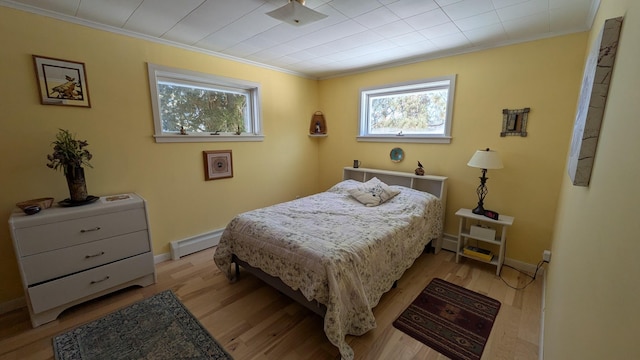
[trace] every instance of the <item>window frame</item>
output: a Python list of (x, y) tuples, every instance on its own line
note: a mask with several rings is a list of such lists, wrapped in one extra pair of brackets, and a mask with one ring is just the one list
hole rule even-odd
[[(159, 143), (170, 142), (230, 142), (263, 141), (261, 107), (261, 85), (254, 82), (230, 78), (182, 69), (147, 63), (154, 123), (154, 140)], [(174, 82), (181, 85), (188, 85), (204, 87), (213, 87), (223, 90), (245, 92), (249, 94), (248, 106), (250, 107), (250, 122), (252, 129), (248, 132), (237, 135), (230, 133), (221, 133), (216, 135), (194, 132), (189, 132), (187, 136), (171, 132), (163, 132), (161, 116), (160, 117), (158, 81)]]
[[(393, 142), (416, 143), (450, 143), (452, 138), (451, 133), (455, 92), (456, 74), (431, 78), (383, 85), (365, 88), (360, 89), (359, 128), (359, 135), (356, 137), (357, 141), (374, 142)], [(422, 91), (446, 86), (448, 81), (447, 112), (445, 118), (445, 123), (444, 134), (391, 134), (387, 135), (375, 134), (369, 134), (369, 101), (373, 95), (389, 95), (413, 91)]]

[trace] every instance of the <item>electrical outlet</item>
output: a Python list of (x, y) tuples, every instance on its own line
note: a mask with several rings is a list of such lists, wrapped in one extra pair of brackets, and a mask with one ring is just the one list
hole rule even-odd
[(551, 251), (549, 250), (545, 250), (543, 251), (543, 255), (542, 257), (544, 262), (545, 262), (549, 263), (551, 258)]

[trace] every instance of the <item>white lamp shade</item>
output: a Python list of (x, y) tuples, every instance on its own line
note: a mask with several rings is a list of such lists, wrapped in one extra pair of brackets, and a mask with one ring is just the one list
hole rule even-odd
[(475, 153), (469, 161), (467, 165), (471, 167), (479, 168), (484, 169), (499, 169), (503, 168), (503, 164), (499, 155), (496, 151), (491, 150), (487, 149), (488, 150), (479, 150), (475, 152)]
[(302, 5), (298, 0), (290, 0), (289, 3), (275, 10), (265, 13), (268, 15), (276, 19), (295, 26), (301, 26), (326, 18), (327, 15), (318, 12), (303, 5), (305, 1), (302, 1)]

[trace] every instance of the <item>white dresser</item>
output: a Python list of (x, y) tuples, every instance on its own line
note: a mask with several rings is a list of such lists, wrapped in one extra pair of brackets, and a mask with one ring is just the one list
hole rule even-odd
[(74, 305), (132, 285), (147, 286), (155, 283), (155, 270), (145, 200), (135, 193), (100, 198), (92, 204), (74, 207), (61, 207), (57, 205), (33, 215), (27, 215), (18, 209), (11, 214), (9, 224), (33, 327), (55, 320), (62, 311)]

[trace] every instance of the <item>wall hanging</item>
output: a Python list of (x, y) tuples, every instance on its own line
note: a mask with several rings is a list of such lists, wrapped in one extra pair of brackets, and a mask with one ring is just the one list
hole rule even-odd
[(500, 135), (501, 137), (510, 136), (517, 136), (526, 137), (527, 133), (526, 128), (528, 120), (528, 113), (530, 112), (530, 108), (525, 108), (523, 109), (512, 109), (514, 110), (506, 109), (502, 109), (503, 116), (503, 120), (502, 131)]
[(318, 136), (327, 134), (327, 128), (326, 121), (322, 112), (317, 110), (313, 115), (311, 120), (310, 125), (309, 131), (310, 135), (314, 135)]
[(232, 152), (231, 150), (220, 150), (218, 151), (203, 151), (205, 180), (213, 180), (233, 177)]
[(390, 153), (390, 158), (392, 162), (401, 162), (404, 158), (404, 152), (402, 148), (393, 148)]
[(84, 63), (32, 55), (36, 72), (41, 104), (48, 105), (63, 105), (83, 107), (91, 107)]
[(608, 91), (613, 69), (623, 17), (617, 17), (605, 21), (603, 28), (600, 32), (598, 37), (593, 44), (586, 62), (573, 132), (568, 163), (568, 172), (573, 184), (577, 186), (588, 186), (592, 170), (600, 129), (605, 108)]

